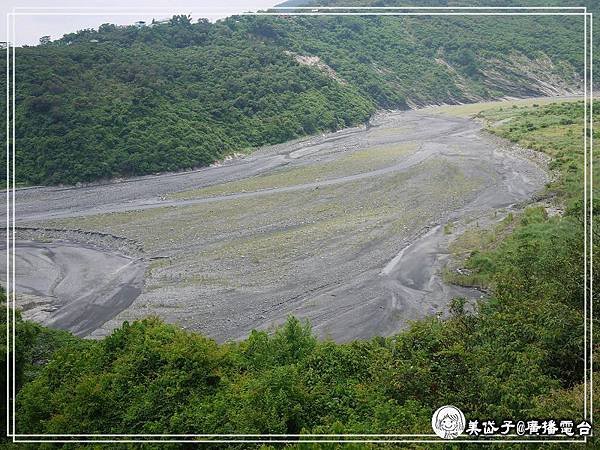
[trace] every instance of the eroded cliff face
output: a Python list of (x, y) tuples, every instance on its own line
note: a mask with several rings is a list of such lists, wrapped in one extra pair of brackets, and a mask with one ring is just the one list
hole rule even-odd
[(347, 84), (347, 81), (340, 77), (335, 70), (321, 60), (319, 56), (302, 55), (289, 51), (284, 51), (285, 54), (294, 58), (294, 59), (298, 64), (316, 68), (318, 70), (341, 84)]
[[(448, 62), (440, 55), (435, 58), (435, 63), (449, 75), (456, 90), (447, 92), (447, 99), (443, 101), (433, 101), (418, 94), (407, 97), (407, 102), (411, 108), (416, 108), (434, 104), (470, 103), (506, 97), (514, 97), (561, 96), (579, 94), (583, 93), (583, 79), (571, 65), (562, 61), (555, 64), (546, 54), (541, 54), (535, 58), (530, 58), (525, 54), (514, 52), (501, 59), (496, 58), (485, 61), (480, 61), (475, 81), (461, 73), (459, 69)], [(487, 90), (487, 95), (482, 94), (482, 86)]]
[[(444, 72), (444, 78), (450, 81), (446, 90), (441, 94), (424, 93), (411, 89), (409, 83), (399, 79), (393, 80), (397, 76), (393, 68), (385, 67), (373, 62), (372, 67), (375, 72), (385, 78), (384, 84), (405, 94), (407, 106), (413, 109), (431, 105), (472, 103), (508, 97), (520, 98), (526, 97), (574, 95), (583, 93), (583, 79), (571, 65), (563, 61), (556, 63), (543, 53), (532, 59), (523, 53), (513, 52), (502, 59), (496, 58), (485, 61), (477, 61), (477, 71), (471, 77), (467, 76), (457, 67), (444, 58), (442, 51), (433, 60), (432, 69), (438, 77), (440, 71)], [(318, 56), (302, 55), (287, 50), (283, 52), (293, 58), (298, 64), (310, 67), (345, 85), (350, 83)], [(424, 77), (431, 75), (424, 73)]]

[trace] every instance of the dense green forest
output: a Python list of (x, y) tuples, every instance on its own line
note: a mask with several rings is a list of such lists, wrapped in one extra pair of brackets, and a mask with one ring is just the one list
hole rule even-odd
[[(583, 222), (581, 172), (583, 168), (583, 103), (575, 103), (490, 110), (481, 115), (491, 132), (550, 154), (557, 176), (546, 191), (555, 204), (565, 208), (564, 214), (549, 216), (543, 207), (533, 206), (518, 215), (508, 217), (512, 233), (481, 241), (464, 264), (480, 276), (491, 295), (472, 313), (460, 298), (453, 301), (449, 320), (432, 318), (415, 322), (408, 330), (392, 337), (338, 344), (313, 338), (309, 325), (292, 318), (273, 335), (255, 331), (244, 341), (220, 345), (201, 335), (188, 332), (153, 318), (125, 325), (101, 341), (83, 340), (18, 319), (17, 428), (20, 433), (229, 433), (429, 433), (432, 412), (443, 403), (457, 405), (469, 417), (496, 420), (551, 417), (580, 419), (583, 411)], [(600, 258), (598, 237), (594, 234), (594, 260)], [(597, 293), (592, 298), (595, 310), (600, 305)], [(594, 118), (598, 130), (599, 112)], [(594, 332), (600, 329), (595, 318)], [(594, 284), (600, 282), (596, 270)]]
[[(123, 175), (137, 175), (209, 164), (227, 154), (263, 144), (279, 142), (324, 129), (337, 129), (364, 120), (375, 108), (371, 102), (359, 96), (355, 88), (341, 85), (318, 72), (299, 65), (273, 48), (203, 22), (194, 25), (180, 16), (169, 24), (146, 30), (102, 26), (98, 32), (83, 32), (48, 45), (18, 49), (19, 102), (16, 129), (18, 179), (30, 183), (50, 183), (86, 181)], [(89, 42), (92, 37), (110, 41), (99, 43)], [(206, 38), (210, 44), (201, 45)]]
[(491, 7), (536, 7), (540, 6), (581, 7), (587, 7), (589, 12), (595, 12), (598, 8), (598, 3), (594, 0), (546, 0), (542, 2), (535, 0), (288, 0), (277, 5), (278, 7), (322, 6), (370, 6), (374, 7), (391, 6), (417, 6), (440, 7), (474, 7), (478, 6)]
[(70, 184), (203, 166), (234, 152), (247, 151), (258, 146), (362, 123), (378, 108), (402, 109), (428, 104), (466, 102), (505, 96), (527, 96), (572, 92), (581, 88), (583, 74), (582, 17), (362, 17), (238, 16), (212, 23), (202, 19), (195, 24), (186, 16), (176, 16), (167, 21), (144, 27), (103, 25), (97, 30), (83, 30), (39, 46), (16, 48), (16, 124), (17, 182), (24, 184)]

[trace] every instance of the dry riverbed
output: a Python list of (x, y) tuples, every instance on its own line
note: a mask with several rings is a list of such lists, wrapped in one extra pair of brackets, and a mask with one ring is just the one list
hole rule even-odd
[[(428, 109), (378, 114), (369, 130), (360, 127), (261, 149), (251, 155), (194, 172), (136, 178), (126, 182), (78, 188), (38, 188), (18, 191), (16, 224), (34, 229), (17, 230), (17, 289), (24, 294), (21, 306), (35, 309), (29, 316), (44, 323), (95, 336), (103, 336), (122, 323), (154, 314), (222, 341), (243, 338), (253, 329), (269, 329), (283, 322), (288, 315), (309, 318), (317, 335), (342, 341), (396, 333), (414, 319), (433, 314), (445, 315), (453, 296), (480, 297), (479, 291), (444, 284), (440, 275), (449, 257), (448, 246), (463, 228), (527, 201), (542, 190), (548, 178), (541, 164), (481, 131), (481, 123)], [(72, 285), (72, 292), (49, 291), (48, 285), (65, 278), (83, 263), (91, 275)], [(57, 262), (43, 252), (61, 250), (66, 256)], [(143, 287), (135, 282), (140, 267), (146, 267)], [(49, 295), (55, 296), (49, 311), (39, 314)], [(98, 318), (79, 325), (83, 311)], [(110, 288), (97, 290), (99, 279), (109, 283)], [(123, 269), (127, 274), (124, 279), (114, 278)], [(122, 295), (109, 295), (120, 285)], [(90, 309), (86, 305), (100, 303), (102, 308)], [(46, 282), (42, 289), (35, 288), (42, 278)], [(141, 286), (138, 291), (127, 289), (132, 285)]]

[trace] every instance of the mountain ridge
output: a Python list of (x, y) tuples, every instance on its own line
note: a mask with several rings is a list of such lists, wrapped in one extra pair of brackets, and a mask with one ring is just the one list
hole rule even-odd
[(233, 16), (213, 24), (203, 19), (193, 24), (188, 16), (175, 16), (167, 22), (145, 27), (103, 25), (97, 30), (82, 30), (41, 46), (17, 48), (17, 136), (17, 181), (24, 184), (68, 184), (202, 167), (233, 153), (309, 135), (364, 123), (376, 109), (406, 109), (435, 104), (471, 102), (501, 98), (581, 93), (583, 81), (583, 50), (576, 39), (583, 28), (580, 17), (338, 17), (281, 16)]

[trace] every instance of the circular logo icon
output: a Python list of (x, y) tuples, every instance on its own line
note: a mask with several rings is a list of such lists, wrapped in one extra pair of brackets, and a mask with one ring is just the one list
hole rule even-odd
[(436, 410), (432, 417), (431, 423), (433, 431), (441, 438), (446, 439), (454, 439), (460, 435), (465, 429), (465, 417), (461, 410), (451, 405), (445, 405)]

